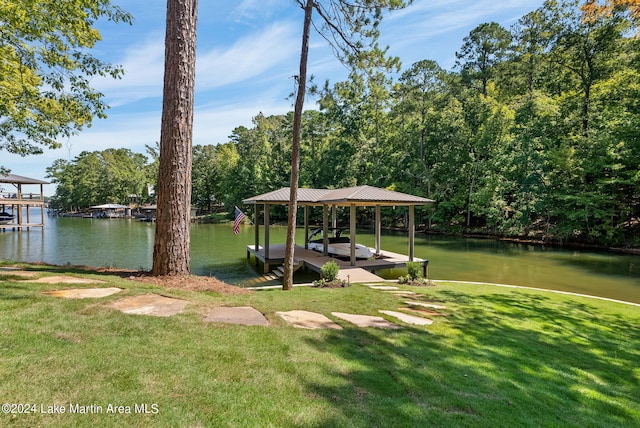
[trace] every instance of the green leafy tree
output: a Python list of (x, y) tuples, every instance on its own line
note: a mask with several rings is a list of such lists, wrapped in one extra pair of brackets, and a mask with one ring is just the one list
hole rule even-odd
[(565, 88), (568, 86), (575, 89), (567, 95), (574, 95), (575, 100), (569, 99), (579, 104), (580, 108), (576, 109), (579, 113), (577, 117), (580, 123), (580, 131), (583, 136), (588, 136), (592, 113), (591, 100), (593, 85), (600, 80), (607, 78), (616, 66), (611, 60), (618, 52), (621, 36), (628, 28), (628, 22), (623, 20), (621, 16), (616, 14), (596, 20), (584, 20), (579, 8), (577, 0), (570, 0), (559, 2), (552, 0), (547, 0), (544, 6), (555, 28), (550, 55), (550, 61), (560, 67)]
[(120, 77), (123, 72), (121, 68), (104, 62), (91, 54), (91, 50), (102, 36), (94, 26), (96, 20), (105, 19), (115, 22), (131, 23), (133, 17), (107, 0), (68, 0), (50, 1), (13, 0), (0, 2), (0, 98), (0, 149), (23, 155), (41, 153), (44, 148), (58, 148), (61, 144), (55, 139), (72, 135), (91, 124), (93, 117), (104, 118), (107, 107), (102, 94), (91, 87), (91, 79), (96, 76)]
[(301, 125), (307, 81), (307, 68), (310, 32), (314, 11), (320, 18), (320, 24), (313, 25), (326, 39), (330, 40), (339, 58), (345, 59), (351, 56), (365, 51), (371, 40), (377, 39), (379, 32), (378, 27), (384, 9), (397, 9), (405, 6), (405, 2), (401, 0), (358, 0), (350, 2), (343, 0), (328, 0), (324, 1), (304, 0), (295, 0), (304, 11), (301, 53), (299, 68), (293, 118), (292, 134), (290, 197), (288, 208), (288, 222), (284, 266), (283, 289), (290, 290), (293, 286), (293, 264), (295, 241), (295, 228), (297, 212), (297, 197), (299, 184)]
[(143, 154), (134, 153), (128, 149), (107, 149), (103, 151), (83, 152), (71, 161), (56, 160), (51, 167), (47, 168), (47, 174), (57, 186), (54, 197), (56, 208), (71, 210), (75, 208), (85, 208), (95, 205), (106, 203), (126, 204), (143, 194), (149, 179), (146, 173), (147, 167), (147, 159)]
[(393, 113), (400, 125), (397, 143), (388, 155), (392, 157), (396, 156), (396, 164), (402, 167), (402, 172), (407, 176), (403, 179), (413, 181), (412, 187), (431, 199), (433, 195), (433, 170), (438, 158), (440, 150), (438, 140), (443, 137), (439, 131), (441, 123), (439, 119), (446, 107), (448, 95), (445, 79), (446, 74), (435, 61), (425, 60), (416, 63), (402, 73), (394, 95), (396, 103)]
[(511, 34), (496, 22), (481, 24), (473, 30), (464, 38), (464, 42), (460, 52), (456, 52), (456, 67), (461, 70), (462, 81), (471, 87), (476, 89), (486, 96), (489, 81), (495, 77), (496, 69), (506, 57), (511, 43)]
[(501, 69), (498, 78), (501, 92), (505, 92), (509, 97), (526, 96), (532, 97), (535, 91), (541, 89), (544, 84), (545, 74), (550, 66), (546, 54), (551, 43), (551, 28), (546, 16), (548, 12), (544, 9), (538, 9), (525, 15), (519, 19), (512, 29), (512, 44), (508, 58), (508, 62)]
[(195, 145), (193, 149), (192, 180), (192, 204), (200, 209), (200, 210), (210, 212), (212, 208), (212, 204), (215, 199), (219, 198), (219, 182), (220, 184), (218, 153), (217, 147), (212, 145)]

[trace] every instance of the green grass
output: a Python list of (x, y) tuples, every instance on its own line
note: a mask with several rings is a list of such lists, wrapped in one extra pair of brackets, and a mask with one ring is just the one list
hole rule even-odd
[[(103, 299), (65, 300), (40, 293), (63, 286), (23, 283), (8, 273), (0, 276), (0, 402), (33, 404), (65, 406), (67, 414), (0, 414), (0, 426), (127, 426), (386, 427), (461, 426), (478, 427), (517, 426), (597, 427), (640, 426), (640, 307), (550, 293), (467, 284), (443, 284), (427, 288), (414, 287), (419, 300), (445, 303), (448, 316), (435, 318), (434, 325), (423, 327), (404, 326), (396, 331), (357, 328), (337, 318), (343, 330), (303, 330), (290, 327), (273, 313), (301, 308), (329, 315), (333, 311), (378, 315), (378, 309), (397, 309), (404, 299), (359, 285), (341, 289), (296, 288), (288, 293), (278, 290), (235, 295), (163, 289), (106, 275), (86, 274), (127, 290)], [(190, 300), (184, 313), (168, 318), (123, 314), (107, 307), (106, 303), (128, 296), (151, 292)], [(265, 314), (271, 323), (267, 328), (203, 323), (207, 308), (221, 305), (251, 305)], [(106, 414), (108, 404), (133, 407), (137, 404), (157, 405), (158, 414)], [(69, 414), (69, 405), (101, 405), (105, 413)], [(56, 270), (56, 275), (73, 269), (32, 266), (36, 270)]]

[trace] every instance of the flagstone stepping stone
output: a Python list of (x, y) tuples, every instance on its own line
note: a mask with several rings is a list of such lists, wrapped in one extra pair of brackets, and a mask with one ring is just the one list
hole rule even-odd
[(219, 307), (211, 308), (207, 316), (204, 320), (206, 322), (212, 322), (232, 324), (253, 325), (258, 325), (265, 326), (269, 324), (264, 315), (252, 307), (246, 306), (241, 307)]
[(339, 312), (331, 312), (332, 315), (355, 324), (358, 327), (372, 327), (386, 329), (397, 329), (401, 327), (391, 322), (387, 320), (382, 317), (376, 316), (363, 315), (343, 313)]
[(401, 312), (386, 310), (380, 310), (379, 312), (387, 315), (392, 316), (408, 324), (417, 325), (429, 325), (433, 323), (432, 320), (407, 314)]
[(167, 317), (175, 315), (183, 311), (189, 301), (166, 297), (155, 294), (145, 294), (124, 298), (109, 305), (109, 306), (127, 314), (147, 315), (156, 316)]
[(395, 286), (382, 286), (368, 285), (369, 288), (380, 290), (399, 290), (399, 288)]
[(0, 269), (0, 275), (14, 276), (27, 277), (33, 277), (37, 275), (37, 273), (35, 272), (25, 271), (19, 270), (15, 268), (9, 268), (11, 269), (2, 268), (4, 269)]
[(280, 317), (285, 320), (288, 324), (297, 328), (310, 329), (330, 328), (331, 329), (342, 330), (342, 327), (332, 321), (324, 315), (312, 312), (301, 310), (292, 310), (294, 311), (282, 312), (276, 312), (275, 315)]
[(406, 301), (403, 303), (405, 303), (412, 306), (421, 306), (429, 308), (438, 309), (446, 309), (446, 306), (421, 302), (410, 301)]
[(50, 295), (56, 297), (71, 299), (98, 298), (107, 297), (123, 290), (119, 288), (112, 287), (110, 288), (98, 288), (76, 289), (66, 289), (60, 290), (44, 291), (43, 294)]
[(50, 276), (39, 278), (35, 280), (25, 280), (20, 282), (38, 283), (55, 284), (61, 283), (70, 284), (86, 284), (101, 283), (105, 283), (105, 281), (79, 277), (61, 275), (59, 276)]
[(429, 310), (424, 309), (404, 308), (399, 308), (399, 310), (409, 311), (420, 315), (429, 317), (430, 316), (446, 316), (449, 314), (444, 314)]
[(396, 290), (394, 291), (385, 291), (383, 292), (393, 294), (400, 295), (415, 295), (418, 293), (411, 291)]

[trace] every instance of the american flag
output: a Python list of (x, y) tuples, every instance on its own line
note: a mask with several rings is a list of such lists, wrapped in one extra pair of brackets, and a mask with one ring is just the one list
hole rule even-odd
[(233, 231), (234, 235), (238, 235), (240, 231), (240, 225), (244, 220), (246, 217), (244, 213), (236, 206), (235, 209), (235, 218), (233, 227)]

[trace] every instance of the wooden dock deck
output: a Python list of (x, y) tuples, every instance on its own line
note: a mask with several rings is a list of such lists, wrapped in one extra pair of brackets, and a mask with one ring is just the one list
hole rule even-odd
[[(372, 282), (385, 280), (375, 274), (375, 271), (385, 269), (400, 268), (405, 267), (409, 260), (408, 256), (383, 250), (378, 258), (365, 260), (357, 260), (355, 266), (351, 266), (349, 261), (321, 255), (321, 253), (295, 245), (294, 260), (299, 263), (316, 272), (321, 272), (322, 265), (329, 261), (335, 261), (340, 268), (338, 278), (354, 283), (359, 282)], [(258, 263), (260, 260), (264, 266), (264, 273), (268, 273), (272, 268), (283, 263), (285, 255), (285, 244), (278, 245), (270, 245), (267, 258), (264, 247), (260, 246), (256, 251), (253, 245), (247, 245), (247, 258), (253, 255)], [(425, 268), (425, 277), (426, 275), (426, 268), (428, 261), (414, 257), (414, 262), (422, 262)]]

